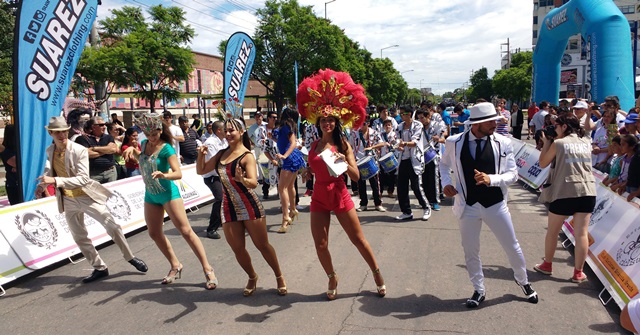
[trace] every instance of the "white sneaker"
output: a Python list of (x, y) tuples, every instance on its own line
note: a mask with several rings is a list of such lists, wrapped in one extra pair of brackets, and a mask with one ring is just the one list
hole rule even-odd
[(424, 221), (426, 221), (430, 218), (431, 214), (431, 208), (427, 207), (424, 211), (424, 213), (422, 217), (423, 222)]
[(397, 220), (409, 220), (413, 219), (413, 214), (404, 214), (404, 213), (394, 218)]
[(360, 212), (367, 211), (367, 207), (365, 206), (361, 206), (355, 210), (358, 212)]
[(375, 207), (376, 210), (380, 212), (386, 212), (386, 209), (381, 205), (379, 205)]

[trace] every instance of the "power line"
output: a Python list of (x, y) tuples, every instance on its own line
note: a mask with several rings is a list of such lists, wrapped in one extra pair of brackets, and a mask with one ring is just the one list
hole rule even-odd
[[(228, 36), (231, 34), (228, 32), (212, 28), (206, 26), (190, 20), (186, 19), (184, 20), (188, 22), (193, 25), (200, 27), (200, 28), (214, 33), (223, 36)], [(124, 0), (131, 3), (133, 3), (138, 4), (146, 8), (150, 8), (150, 6), (136, 0)]]
[[(255, 23), (234, 15), (234, 12), (224, 9), (220, 7), (216, 8), (203, 3), (196, 0), (191, 0), (194, 2), (215, 11), (221, 12), (250, 24), (255, 24)], [(215, 18), (218, 19), (218, 20), (232, 24), (242, 28), (248, 29), (252, 29), (254, 28), (246, 27), (242, 26), (231, 22), (227, 20)], [(172, 0), (172, 1), (177, 2), (176, 0)]]

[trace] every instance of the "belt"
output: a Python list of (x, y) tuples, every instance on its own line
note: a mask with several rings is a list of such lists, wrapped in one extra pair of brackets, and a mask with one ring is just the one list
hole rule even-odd
[(73, 198), (76, 197), (84, 195), (86, 195), (86, 193), (80, 188), (76, 188), (78, 189), (61, 189), (63, 193), (64, 196)]

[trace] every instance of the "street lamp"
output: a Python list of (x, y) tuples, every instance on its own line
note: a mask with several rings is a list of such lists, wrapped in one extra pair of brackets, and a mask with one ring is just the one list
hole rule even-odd
[(380, 58), (382, 58), (382, 51), (386, 49), (397, 47), (399, 47), (399, 45), (395, 44), (397, 45), (394, 45), (386, 47), (380, 49)]
[(337, 1), (335, 0), (330, 0), (332, 1), (325, 2), (325, 21), (327, 18), (327, 4)]
[(410, 70), (408, 70), (400, 72), (401, 77), (403, 73), (411, 72), (415, 71), (412, 69)]

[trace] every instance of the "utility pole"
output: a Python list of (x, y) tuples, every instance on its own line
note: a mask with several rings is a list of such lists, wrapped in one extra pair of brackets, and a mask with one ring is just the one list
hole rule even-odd
[[(501, 63), (503, 58), (503, 54), (507, 53), (506, 54), (507, 60), (506, 70), (510, 68), (511, 61), (510, 50), (510, 43), (509, 38), (507, 38), (507, 42), (501, 44)], [(502, 50), (502, 46), (506, 46), (506, 51)]]

